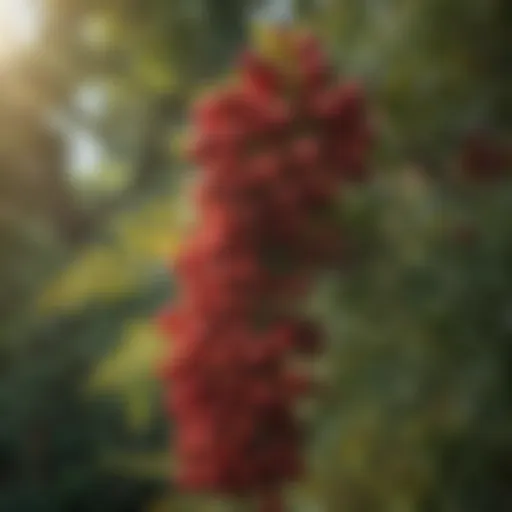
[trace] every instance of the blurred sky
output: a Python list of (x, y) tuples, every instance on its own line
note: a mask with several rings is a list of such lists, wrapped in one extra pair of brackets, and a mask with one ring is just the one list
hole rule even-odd
[(22, 47), (35, 42), (39, 34), (42, 19), (41, 4), (40, 0), (0, 0), (0, 57), (4, 63), (7, 60)]
[[(0, 63), (5, 66), (17, 52), (29, 45), (36, 44), (44, 19), (44, 10), (42, 0), (0, 0)], [(76, 175), (84, 177), (94, 174), (99, 171), (100, 165), (105, 155), (105, 151), (101, 142), (85, 129), (68, 121), (60, 122), (68, 143), (68, 151), (69, 171)], [(100, 115), (107, 99), (103, 90), (95, 84), (86, 84), (77, 92), (76, 99), (77, 107), (88, 116), (94, 117)], [(289, 21), (292, 17), (292, 0), (267, 0), (255, 13), (255, 17), (260, 19), (280, 21)]]
[[(30, 46), (37, 44), (44, 21), (44, 8), (42, 0), (0, 0), (0, 67), (6, 69), (20, 52)], [(98, 168), (104, 153), (100, 142), (85, 130), (66, 122), (63, 126), (68, 143), (70, 171), (82, 174), (94, 173)], [(94, 86), (87, 86), (78, 91), (76, 101), (78, 106), (89, 115), (95, 116), (100, 112), (105, 100), (101, 90)]]
[[(88, 175), (97, 172), (104, 155), (104, 150), (100, 141), (87, 131), (75, 126), (68, 126), (67, 131), (69, 146), (71, 171), (82, 175)], [(95, 116), (100, 114), (106, 101), (105, 95), (100, 87), (93, 85), (85, 85), (78, 91), (76, 101), (81, 110), (89, 115)], [(289, 21), (293, 16), (293, 9), (292, 0), (267, 0), (255, 13), (255, 18), (278, 21)], [(32, 0), (24, 0), (28, 3)]]
[(293, 16), (293, 5), (292, 0), (267, 0), (262, 6), (255, 14), (256, 17), (270, 20), (279, 21), (289, 21)]

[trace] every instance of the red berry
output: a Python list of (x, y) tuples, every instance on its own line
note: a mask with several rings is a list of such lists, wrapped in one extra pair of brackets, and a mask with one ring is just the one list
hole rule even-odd
[(318, 88), (327, 85), (330, 78), (330, 68), (326, 59), (320, 47), (318, 40), (312, 36), (307, 35), (298, 39), (296, 46), (302, 82), (307, 89)]
[(242, 55), (241, 60), (242, 88), (248, 92), (253, 93), (257, 96), (269, 97), (279, 93), (280, 87), (280, 78), (278, 73), (269, 63), (265, 62), (262, 58), (251, 52), (247, 51)]
[(316, 138), (311, 136), (304, 136), (293, 141), (290, 150), (292, 162), (309, 170), (317, 168), (320, 165), (321, 149), (320, 141)]

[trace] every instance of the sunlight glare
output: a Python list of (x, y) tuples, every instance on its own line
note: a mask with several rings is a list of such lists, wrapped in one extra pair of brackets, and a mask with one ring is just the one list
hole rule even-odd
[(40, 0), (0, 0), (0, 59), (4, 60), (10, 57), (19, 50), (35, 42), (38, 36), (42, 17)]

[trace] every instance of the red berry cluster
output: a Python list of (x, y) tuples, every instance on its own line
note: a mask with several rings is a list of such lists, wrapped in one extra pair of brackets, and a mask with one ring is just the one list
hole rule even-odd
[[(263, 493), (277, 490), (287, 481), (299, 477), (301, 433), (293, 412), (296, 399), (312, 388), (309, 376), (292, 369), (293, 356), (316, 354), (323, 345), (319, 327), (297, 313), (296, 302), (307, 293), (309, 277), (340, 251), (339, 236), (326, 222), (326, 213), (342, 183), (365, 178), (364, 158), (368, 147), (368, 127), (360, 89), (352, 84), (336, 84), (327, 62), (314, 38), (301, 36), (291, 40), (294, 68), (287, 71), (254, 53), (244, 54), (237, 83), (198, 104), (193, 114), (196, 139), (192, 151), (193, 160), (203, 170), (196, 197), (200, 214), (199, 225), (176, 263), (175, 271), (180, 287), (180, 302), (162, 314), (163, 329), (172, 339), (173, 354), (164, 370), (164, 380), (171, 383), (165, 400), (176, 423), (177, 454), (180, 461), (180, 483), (188, 488), (236, 493)], [(279, 510), (278, 501), (269, 499), (264, 510)]]
[(461, 169), (464, 177), (476, 182), (491, 181), (503, 177), (508, 173), (512, 164), (512, 151), (509, 145), (493, 139), (488, 135), (476, 133), (468, 137), (463, 144), (460, 159)]

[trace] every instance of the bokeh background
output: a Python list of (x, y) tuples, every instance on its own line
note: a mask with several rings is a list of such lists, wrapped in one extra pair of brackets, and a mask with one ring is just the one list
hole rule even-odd
[(164, 416), (154, 369), (164, 346), (151, 318), (174, 293), (169, 265), (187, 230), (192, 205), (186, 189), (191, 172), (177, 150), (190, 104), (204, 89), (227, 74), (237, 53), (270, 22), (288, 21), (309, 26), (321, 38), (340, 71), (364, 83), (379, 136), (372, 163), (375, 180), (346, 196), (341, 213), (357, 249), (348, 269), (320, 278), (310, 309), (322, 319), (330, 335), (328, 352), (318, 367), (329, 386), (311, 407), (307, 478), (289, 490), (290, 510), (296, 512), (504, 512), (512, 510), (511, 349), (512, 343), (512, 182), (509, 177), (512, 93), (512, 3), (507, 0), (268, 0), (0, 0), (0, 512), (175, 512), (244, 511), (246, 505), (181, 494), (173, 485), (172, 421)]

